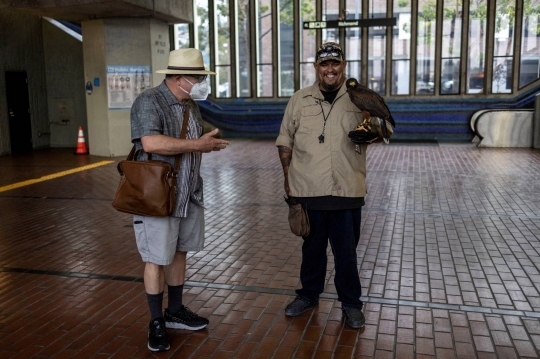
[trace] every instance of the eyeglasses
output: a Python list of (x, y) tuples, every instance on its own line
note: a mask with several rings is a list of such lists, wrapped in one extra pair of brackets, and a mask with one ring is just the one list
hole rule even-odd
[(191, 75), (186, 75), (192, 77), (196, 79), (197, 79), (198, 82), (200, 82), (204, 81), (207, 77), (209, 75), (201, 75), (189, 74)]

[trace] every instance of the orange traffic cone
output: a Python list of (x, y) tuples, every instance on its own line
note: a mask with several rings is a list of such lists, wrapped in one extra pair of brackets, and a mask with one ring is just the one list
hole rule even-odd
[(85, 155), (89, 153), (89, 152), (86, 145), (84, 136), (82, 126), (79, 126), (78, 133), (78, 140), (75, 155)]

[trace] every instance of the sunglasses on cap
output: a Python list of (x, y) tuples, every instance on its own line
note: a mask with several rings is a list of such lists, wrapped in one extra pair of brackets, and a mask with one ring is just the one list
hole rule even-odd
[(319, 52), (317, 55), (318, 58), (324, 58), (330, 56), (336, 57), (340, 57), (342, 54), (341, 50), (335, 49), (333, 49), (329, 51), (322, 50), (324, 51)]
[(319, 52), (317, 52), (317, 59), (323, 59), (326, 57), (330, 56), (337, 57), (341, 57), (342, 55), (342, 53), (340, 49), (337, 49), (333, 46), (327, 46), (323, 49), (319, 50)]

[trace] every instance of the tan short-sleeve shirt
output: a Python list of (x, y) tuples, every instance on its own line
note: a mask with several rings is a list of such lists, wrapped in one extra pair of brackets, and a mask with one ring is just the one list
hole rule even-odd
[[(288, 176), (291, 196), (298, 197), (334, 196), (349, 197), (364, 197), (366, 193), (366, 156), (367, 144), (360, 145), (361, 153), (355, 152), (355, 145), (348, 137), (348, 133), (356, 128), (363, 118), (362, 112), (350, 101), (345, 84), (340, 88), (333, 105), (325, 101), (317, 81), (311, 86), (297, 91), (291, 98), (286, 108), (279, 135), (276, 141), (276, 146), (284, 146), (292, 149), (292, 159), (290, 164)], [(319, 137), (322, 133), (324, 122), (324, 117), (327, 117), (324, 138), (324, 143), (319, 143)]]

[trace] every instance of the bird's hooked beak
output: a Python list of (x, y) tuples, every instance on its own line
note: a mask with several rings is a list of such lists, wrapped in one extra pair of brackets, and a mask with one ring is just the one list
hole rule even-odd
[(349, 79), (346, 84), (348, 90), (356, 87), (357, 83), (358, 82), (354, 79)]

